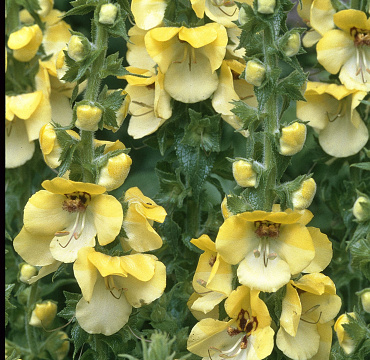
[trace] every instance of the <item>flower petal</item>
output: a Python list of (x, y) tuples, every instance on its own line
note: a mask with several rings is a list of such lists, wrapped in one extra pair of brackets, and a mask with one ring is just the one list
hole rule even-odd
[(131, 10), (134, 16), (136, 25), (140, 28), (146, 30), (153, 28), (161, 24), (168, 3), (164, 0), (133, 0), (131, 4)]
[(251, 251), (240, 263), (237, 271), (237, 275), (240, 283), (251, 288), (267, 292), (275, 292), (281, 287), (289, 282), (291, 275), (289, 265), (278, 256), (273, 260), (269, 260), (266, 267), (262, 255), (257, 259)]
[(121, 278), (120, 282), (125, 289), (124, 294), (127, 300), (133, 307), (138, 308), (145, 304), (149, 304), (158, 298), (162, 295), (166, 286), (166, 268), (164, 264), (159, 261), (156, 261), (155, 264), (154, 276), (148, 281), (141, 281), (134, 277), (129, 275), (127, 278)]
[(286, 332), (291, 336), (295, 336), (297, 332), (302, 310), (301, 303), (297, 290), (289, 283), (286, 286), (286, 294), (283, 300), (282, 305), (282, 310), (280, 318), (280, 326), (283, 327)]
[(312, 357), (311, 356), (310, 360), (329, 360), (332, 342), (332, 326), (334, 322), (335, 321), (333, 321), (323, 324), (317, 323), (317, 329), (320, 336), (320, 343), (318, 352)]
[(41, 268), (36, 276), (34, 276), (28, 280), (28, 284), (32, 284), (39, 280), (40, 279), (56, 271), (62, 263), (63, 262), (55, 261), (49, 265), (44, 266)]
[(124, 295), (116, 299), (105, 287), (104, 279), (100, 275), (97, 279), (90, 302), (88, 302), (83, 298), (77, 303), (76, 310), (76, 317), (80, 326), (89, 334), (97, 334), (101, 333), (107, 336), (114, 334), (118, 331), (127, 323), (132, 310), (131, 306)]
[(242, 359), (252, 360), (256, 359), (264, 359), (268, 357), (271, 353), (273, 349), (274, 345), (274, 331), (270, 326), (266, 326), (265, 328), (259, 329), (251, 334), (248, 338), (248, 343), (246, 351), (247, 353), (247, 357)]
[(15, 96), (7, 96), (6, 99), (7, 105), (14, 114), (21, 119), (25, 120), (30, 118), (35, 111), (39, 105), (42, 99), (43, 95), (42, 91), (35, 91), (35, 92), (23, 94)]
[(348, 10), (338, 11), (334, 16), (334, 22), (336, 26), (345, 31), (349, 33), (353, 27), (356, 27), (357, 29), (370, 30), (370, 19), (368, 19), (365, 12), (359, 10), (349, 9)]
[(199, 298), (193, 302), (192, 307), (191, 305), (191, 310), (202, 312), (206, 314), (212, 311), (222, 300), (226, 298), (226, 295), (223, 294), (218, 292), (213, 292), (213, 291), (200, 297), (199, 295)]
[(155, 257), (150, 255), (144, 254), (134, 254), (120, 257), (120, 265), (123, 270), (140, 281), (149, 281), (155, 275), (155, 271), (157, 262)]
[(27, 231), (25, 227), (23, 227), (19, 234), (14, 238), (13, 244), (15, 251), (28, 263), (35, 266), (44, 266), (49, 265), (55, 262), (55, 260), (52, 255), (49, 249), (51, 238), (50, 236), (35, 235)]
[(311, 227), (307, 227), (308, 230), (312, 238), (315, 250), (315, 256), (311, 263), (302, 271), (307, 273), (319, 272), (323, 271), (329, 264), (331, 260), (333, 255), (332, 244), (328, 237), (324, 234), (317, 228)]

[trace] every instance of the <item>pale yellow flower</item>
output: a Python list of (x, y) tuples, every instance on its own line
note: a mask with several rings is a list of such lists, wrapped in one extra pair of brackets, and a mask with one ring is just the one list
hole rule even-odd
[(134, 16), (135, 22), (137, 26), (141, 29), (145, 30), (149, 30), (157, 26), (161, 25), (167, 5), (167, 0), (132, 0), (131, 5), (131, 10)]

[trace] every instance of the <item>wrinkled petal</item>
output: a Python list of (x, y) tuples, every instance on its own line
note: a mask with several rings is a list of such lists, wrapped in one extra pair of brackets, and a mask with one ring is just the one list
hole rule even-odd
[(90, 302), (88, 302), (83, 298), (77, 303), (76, 310), (76, 317), (80, 326), (89, 334), (97, 334), (101, 333), (107, 336), (114, 334), (118, 331), (127, 323), (132, 310), (131, 306), (124, 295), (117, 299), (106, 289), (103, 277), (98, 277), (96, 282)]
[(105, 187), (94, 184), (81, 182), (72, 181), (59, 177), (57, 177), (51, 180), (46, 180), (41, 184), (43, 188), (52, 193), (57, 194), (70, 194), (76, 192), (83, 192), (87, 193), (91, 195), (97, 195), (105, 193)]
[(294, 282), (294, 286), (300, 289), (317, 295), (321, 295), (325, 293), (334, 295), (336, 292), (335, 283), (328, 277), (321, 273), (314, 273), (308, 274), (303, 276), (298, 280)]

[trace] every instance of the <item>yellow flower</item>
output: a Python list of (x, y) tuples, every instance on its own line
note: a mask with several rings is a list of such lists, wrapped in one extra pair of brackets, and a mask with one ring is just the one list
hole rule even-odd
[(327, 31), (331, 30), (335, 27), (333, 19), (333, 16), (336, 12), (332, 5), (330, 0), (302, 0), (302, 8), (298, 5), (297, 10), (298, 14), (307, 25), (313, 28), (306, 32), (302, 40), (303, 45), (306, 47), (310, 47), (317, 43)]
[(106, 188), (94, 184), (71, 181), (63, 178), (56, 178), (52, 180), (46, 180), (42, 184), (45, 190), (39, 191), (30, 198), (24, 209), (24, 226), (19, 234), (14, 240), (14, 248), (23, 259), (30, 264), (37, 266), (42, 266), (54, 264), (55, 260), (67, 263), (75, 261), (79, 248), (96, 246), (95, 235), (102, 246), (113, 242), (120, 231), (123, 218), (122, 205), (112, 196), (104, 194)]
[(10, 34), (7, 44), (9, 48), (13, 50), (13, 55), (16, 60), (23, 62), (27, 62), (31, 60), (36, 54), (40, 45), (41, 45), (43, 39), (43, 35), (41, 30), (38, 25), (32, 25), (23, 27), (19, 30)]
[(244, 286), (240, 286), (231, 293), (225, 303), (225, 309), (230, 319), (229, 321), (221, 321), (209, 318), (202, 320), (194, 326), (189, 336), (187, 347), (189, 351), (206, 359), (222, 359), (226, 358), (245, 359), (263, 359), (270, 355), (273, 349), (274, 343), (274, 332), (270, 326), (271, 320), (267, 307), (259, 297), (259, 291), (251, 290)]
[(227, 262), (234, 265), (238, 264), (237, 275), (240, 283), (251, 288), (267, 292), (273, 292), (289, 282), (291, 275), (297, 274), (304, 270), (311, 272), (316, 270), (308, 267), (311, 263), (313, 268), (325, 266), (330, 262), (331, 256), (330, 250), (320, 251), (315, 255), (315, 246), (327, 249), (329, 241), (326, 236), (317, 229), (304, 226), (314, 217), (308, 210), (294, 211), (288, 209), (284, 212), (278, 211), (269, 212), (261, 211), (246, 212), (228, 217), (220, 228), (216, 240), (216, 249), (222, 258)]
[(349, 90), (342, 85), (330, 84), (315, 82), (308, 82), (306, 90), (304, 95), (308, 102), (297, 101), (297, 117), (303, 121), (308, 121), (308, 125), (313, 127), (319, 134), (319, 142), (324, 151), (330, 155), (337, 157), (345, 157), (353, 155), (360, 151), (367, 142), (369, 137), (368, 130), (356, 109), (360, 102), (366, 95), (366, 91)]
[(208, 235), (202, 235), (199, 239), (191, 239), (191, 243), (204, 251), (200, 256), (196, 270), (192, 282), (195, 293), (200, 296), (196, 300), (191, 303), (190, 309), (195, 316), (197, 311), (206, 314), (210, 312), (224, 299), (232, 292), (232, 282), (233, 276), (231, 266), (222, 259), (216, 251), (215, 244), (209, 237)]
[(226, 47), (228, 39), (225, 27), (216, 23), (208, 23), (206, 25), (194, 28), (178, 27), (163, 27), (151, 29), (145, 36), (145, 44), (147, 51), (151, 57), (158, 65), (160, 70), (164, 75), (164, 88), (170, 96), (179, 101), (186, 103), (194, 103), (209, 98), (217, 88), (218, 84), (218, 77), (216, 71), (221, 65), (226, 52)]
[(129, 112), (131, 115), (128, 132), (134, 139), (138, 139), (153, 133), (172, 115), (172, 108), (170, 102), (171, 99), (168, 93), (164, 90), (164, 86), (163, 82), (164, 78), (163, 74), (159, 70), (157, 76), (147, 70), (129, 66), (126, 69), (132, 73), (148, 76), (148, 78), (141, 78), (133, 76), (122, 76), (127, 80), (128, 84), (124, 90), (129, 94), (131, 100), (129, 106)]
[(317, 58), (327, 71), (333, 74), (339, 73), (339, 78), (343, 85), (350, 90), (355, 90), (370, 91), (370, 21), (364, 12), (357, 10), (350, 9), (340, 11), (334, 15), (334, 23), (340, 29), (335, 29), (327, 31), (317, 45)]
[(36, 92), (28, 93), (12, 96), (6, 96), (6, 112), (5, 116), (6, 120), (5, 143), (6, 147), (5, 158), (5, 162), (6, 168), (13, 168), (22, 165), (32, 157), (34, 152), (34, 140), (38, 139), (40, 130), (43, 125), (51, 121), (51, 107), (49, 99), (50, 89), (49, 77), (45, 68), (40, 64), (39, 70), (35, 78), (36, 88)]
[(132, 0), (131, 5), (131, 10), (135, 20), (136, 25), (141, 29), (148, 30), (153, 28), (159, 25), (161, 25), (167, 5), (167, 1), (163, 0)]
[(78, 253), (78, 257), (74, 265), (74, 274), (81, 289), (83, 297), (76, 306), (76, 317), (81, 327), (87, 332), (91, 334), (101, 333), (107, 336), (111, 335), (120, 330), (127, 322), (133, 307), (138, 308), (153, 301), (161, 296), (166, 286), (166, 268), (154, 255), (138, 254), (117, 257), (113, 257), (97, 252), (92, 248), (83, 248)]
[(154, 250), (160, 248), (162, 245), (162, 239), (152, 227), (154, 221), (163, 223), (167, 214), (164, 208), (158, 205), (151, 199), (143, 195), (141, 191), (136, 187), (134, 187), (129, 189), (125, 192), (124, 201), (128, 206), (122, 226), (126, 234), (126, 238), (120, 238), (123, 249), (127, 249), (128, 248), (138, 252), (142, 252)]
[(36, 327), (43, 327), (48, 328), (52, 323), (56, 316), (57, 310), (57, 305), (51, 301), (47, 301), (42, 303), (36, 304), (35, 308), (32, 312), (29, 324)]
[(339, 311), (341, 306), (341, 299), (335, 294), (336, 290), (333, 281), (328, 277), (320, 273), (313, 273), (308, 275), (305, 275), (296, 281), (290, 281), (286, 287), (286, 294), (283, 300), (280, 321), (280, 328), (277, 334), (276, 342), (279, 349), (287, 356), (291, 359), (298, 360), (303, 359), (328, 360), (329, 358), (332, 339), (332, 330), (333, 320)]
[(222, 115), (222, 118), (236, 130), (240, 132), (245, 137), (249, 136), (249, 132), (246, 130), (240, 130), (243, 126), (242, 121), (231, 110), (233, 107), (232, 101), (242, 100), (248, 105), (253, 107), (257, 106), (257, 101), (254, 93), (253, 86), (243, 79), (240, 79), (239, 76), (243, 71), (245, 67), (242, 63), (236, 60), (224, 60), (221, 65), (218, 86), (212, 98), (212, 105), (215, 110)]
[(340, 315), (334, 325), (334, 329), (337, 335), (339, 343), (343, 350), (347, 355), (351, 354), (354, 350), (356, 345), (355, 342), (348, 334), (345, 330), (343, 326), (343, 324), (348, 324), (349, 320), (348, 315), (352, 317), (352, 318), (356, 318), (356, 316), (354, 312), (344, 314)]
[(306, 125), (296, 122), (295, 122), (288, 126), (283, 127), (281, 132), (282, 132), (281, 136), (279, 140), (280, 148), (279, 153), (286, 156), (291, 156), (301, 151), (304, 145), (306, 138)]
[[(233, 0), (190, 0), (192, 7), (198, 18), (203, 18), (205, 14), (213, 21), (218, 23), (226, 27), (236, 27), (234, 21), (238, 20), (239, 13), (239, 9)], [(254, 0), (242, 0), (238, 3), (245, 3), (252, 6)]]

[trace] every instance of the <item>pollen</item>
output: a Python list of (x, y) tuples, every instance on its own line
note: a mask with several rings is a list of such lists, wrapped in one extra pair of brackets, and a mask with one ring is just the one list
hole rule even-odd
[(92, 197), (87, 193), (83, 193), (75, 192), (77, 193), (67, 194), (65, 195), (67, 199), (63, 202), (62, 206), (63, 210), (67, 211), (71, 213), (79, 212), (83, 212), (85, 211), (87, 207), (88, 201)]
[(278, 223), (272, 223), (268, 221), (256, 221), (255, 224), (256, 229), (255, 232), (259, 237), (264, 238), (275, 238), (279, 236), (279, 232), (280, 224)]

